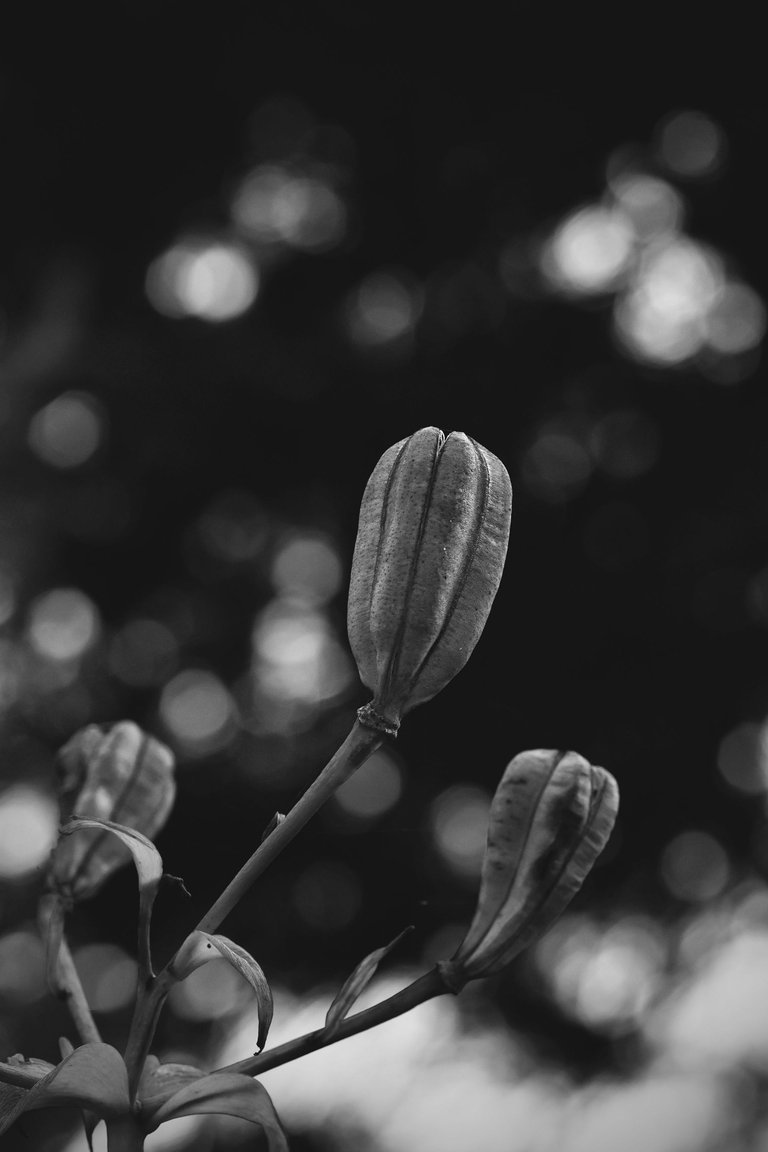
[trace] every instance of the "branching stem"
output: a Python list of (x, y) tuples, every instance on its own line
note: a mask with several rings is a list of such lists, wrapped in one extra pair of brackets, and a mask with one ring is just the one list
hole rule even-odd
[[(382, 742), (383, 734), (356, 721), (348, 736), (328, 763), (302, 796), (259, 846), (198, 923), (197, 931), (214, 933), (256, 880), (339, 787), (363, 764)], [(131, 1098), (135, 1097), (142, 1070), (151, 1045), (162, 1005), (176, 979), (171, 958), (166, 967), (140, 990), (129, 1035), (125, 1058), (128, 1069)]]
[(408, 1011), (431, 998), (452, 991), (445, 984), (437, 968), (435, 968), (398, 993), (371, 1007), (346, 1018), (333, 1029), (322, 1028), (289, 1041), (269, 1051), (261, 1053), (216, 1070), (220, 1072), (238, 1072), (256, 1076), (276, 1067), (373, 1027)]

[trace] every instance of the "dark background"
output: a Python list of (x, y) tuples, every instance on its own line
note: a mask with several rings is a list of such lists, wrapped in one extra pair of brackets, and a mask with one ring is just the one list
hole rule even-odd
[[(755, 601), (755, 581), (768, 562), (765, 368), (757, 354), (734, 385), (718, 383), (694, 360), (671, 368), (640, 363), (611, 339), (610, 295), (570, 300), (545, 289), (531, 266), (521, 292), (507, 291), (499, 273), (500, 253), (512, 240), (537, 242), (578, 205), (601, 198), (609, 159), (623, 150), (662, 178), (652, 146), (658, 123), (675, 110), (697, 108), (720, 125), (728, 159), (715, 178), (679, 183), (688, 233), (719, 249), (744, 281), (766, 299), (764, 151), (768, 109), (749, 61), (750, 32), (735, 14), (718, 30), (652, 11), (572, 10), (526, 4), (508, 7), (509, 25), (483, 7), (450, 16), (369, 5), (292, 3), (264, 14), (244, 4), (196, 12), (171, 4), (63, 16), (41, 5), (16, 18), (0, 52), (0, 537), (16, 589), (17, 611), (2, 629), (23, 650), (28, 605), (49, 587), (80, 587), (99, 608), (105, 637), (82, 674), (88, 696), (19, 694), (2, 715), (4, 777), (52, 782), (54, 750), (82, 723), (130, 717), (170, 742), (157, 710), (160, 687), (130, 690), (105, 668), (108, 637), (148, 606), (186, 613), (179, 666), (207, 667), (229, 685), (244, 674), (254, 616), (269, 601), (268, 550), (285, 525), (326, 530), (349, 566), (364, 482), (383, 449), (424, 424), (466, 431), (506, 462), (516, 492), (507, 568), (488, 626), (469, 665), (444, 693), (409, 717), (396, 744), (407, 782), (399, 806), (362, 836), (344, 835), (321, 817), (263, 882), (258, 906), (242, 904), (224, 929), (297, 991), (344, 974), (362, 954), (414, 923), (401, 955), (418, 962), (431, 932), (472, 912), (472, 890), (441, 869), (425, 839), (424, 812), (435, 794), (455, 782), (493, 788), (509, 757), (527, 747), (570, 747), (614, 771), (623, 795), (615, 837), (582, 898), (597, 910), (640, 909), (672, 921), (682, 910), (659, 874), (659, 854), (681, 829), (707, 830), (727, 850), (733, 881), (766, 874), (762, 802), (733, 791), (716, 771), (717, 745), (735, 725), (768, 712), (768, 637)], [(159, 315), (144, 293), (147, 268), (180, 234), (226, 232), (230, 191), (253, 164), (291, 154), (297, 142), (343, 170), (351, 223), (344, 241), (325, 253), (295, 253), (265, 273), (257, 301), (242, 317), (221, 325)], [(341, 740), (366, 693), (355, 684), (296, 731), (278, 737), (245, 737), (180, 769), (177, 811), (158, 842), (168, 869), (184, 877), (193, 900), (163, 892), (157, 911), (158, 948), (170, 948), (247, 856), (275, 808), (285, 809)], [(570, 500), (542, 501), (521, 476), (520, 461), (540, 426), (565, 414), (588, 423), (625, 408), (643, 413), (659, 433), (659, 459), (649, 472), (624, 482), (596, 470)], [(442, 269), (472, 266), (442, 324), (425, 316), (408, 346), (369, 355), (349, 345), (338, 319), (342, 302), (370, 272), (395, 267), (423, 284)], [(26, 439), (31, 418), (50, 400), (72, 388), (96, 396), (108, 416), (108, 439), (84, 466), (63, 472), (40, 461)], [(217, 569), (192, 555), (189, 527), (222, 492), (252, 493), (268, 526), (264, 553), (251, 565)], [(583, 1073), (616, 1059), (610, 1043), (568, 1023), (533, 995), (522, 977), (497, 980), (487, 996)], [(345, 859), (361, 881), (364, 898), (353, 923), (331, 934), (291, 915), (291, 884), (314, 855)], [(133, 878), (122, 874), (73, 920), (73, 934), (132, 945)], [(249, 755), (254, 764), (287, 764), (285, 782), (261, 792), (240, 768)], [(10, 926), (31, 915), (34, 888), (10, 888), (0, 908)], [(344, 592), (327, 609), (344, 643)], [(625, 550), (613, 532), (628, 507), (633, 527)], [(724, 82), (736, 50), (742, 64), (737, 82)]]

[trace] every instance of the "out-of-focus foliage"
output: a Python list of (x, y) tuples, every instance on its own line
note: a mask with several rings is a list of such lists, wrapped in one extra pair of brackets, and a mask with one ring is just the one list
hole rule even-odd
[[(566, 918), (502, 978), (282, 1070), (265, 1082), (300, 1145), (391, 1149), (511, 1146), (578, 1152), (635, 1132), (642, 1152), (724, 1148), (754, 1152), (766, 1138), (764, 980), (768, 763), (768, 538), (766, 445), (763, 119), (759, 100), (706, 85), (684, 96), (646, 61), (641, 80), (592, 91), (556, 77), (551, 11), (520, 6), (514, 47), (485, 24), (430, 30), (429, 51), (390, 43), (371, 7), (337, 4), (283, 17), (194, 20), (126, 13), (119, 40), (97, 18), (80, 45), (51, 15), (44, 35), (4, 37), (0, 90), (0, 818), (0, 1050), (56, 1059), (64, 1012), (48, 995), (33, 908), (57, 829), (54, 753), (81, 726), (129, 717), (172, 747), (178, 762), (176, 809), (158, 841), (166, 867), (186, 883), (160, 889), (152, 944), (163, 961), (258, 841), (275, 810), (285, 811), (345, 734), (355, 708), (366, 702), (345, 636), (346, 588), (363, 485), (384, 447), (426, 425), (464, 429), (506, 463), (516, 495), (507, 568), (484, 635), (461, 678), (413, 715), (263, 879), (226, 927), (280, 988), (270, 1043), (321, 1023), (333, 995), (361, 955), (414, 923), (398, 951), (415, 968), (452, 954), (472, 916), (490, 800), (505, 763), (523, 747), (575, 747), (617, 776), (623, 805), (615, 837)], [(135, 878), (123, 871), (71, 917), (74, 956), (108, 1043), (124, 1042), (135, 973)], [(217, 960), (176, 987), (157, 1039), (162, 1059), (204, 1065), (217, 1051), (238, 1060), (255, 1046), (246, 982)], [(234, 1147), (242, 1132), (184, 1118), (192, 1148)], [(28, 1121), (42, 1148), (55, 1148), (42, 1112)], [(587, 76), (566, 12), (555, 21)], [(525, 80), (518, 56), (532, 54), (537, 75)]]

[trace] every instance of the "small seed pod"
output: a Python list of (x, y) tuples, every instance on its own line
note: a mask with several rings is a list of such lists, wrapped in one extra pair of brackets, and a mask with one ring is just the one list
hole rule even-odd
[[(131, 722), (122, 721), (106, 729), (91, 725), (79, 731), (59, 752), (58, 761), (61, 776), (60, 799), (63, 821), (71, 817), (112, 822), (134, 830), (151, 839), (166, 821), (175, 797), (174, 756), (167, 747)], [(49, 874), (51, 888), (72, 899), (79, 900), (92, 896), (112, 872), (131, 860), (130, 852), (115, 836), (97, 829), (81, 829), (60, 839), (53, 853)]]
[(373, 701), (358, 713), (361, 721), (395, 735), (402, 715), (437, 694), (467, 662), (482, 632), (500, 581), (508, 544), (512, 494), (508, 472), (497, 457), (462, 432), (453, 432), (446, 438), (438, 428), (427, 427), (394, 445), (382, 455), (368, 482), (361, 505), (358, 533), (353, 557), (348, 608), (348, 635), (363, 683), (373, 692)]
[(491, 804), (486, 851), (482, 867), (479, 897), (475, 915), (466, 936), (454, 956), (438, 965), (447, 984), (457, 990), (468, 980), (496, 973), (504, 968), (512, 958), (541, 935), (558, 918), (582, 884), (609, 838), (618, 810), (618, 789), (614, 779), (605, 769), (593, 766), (575, 752), (539, 750), (520, 753), (508, 765)]

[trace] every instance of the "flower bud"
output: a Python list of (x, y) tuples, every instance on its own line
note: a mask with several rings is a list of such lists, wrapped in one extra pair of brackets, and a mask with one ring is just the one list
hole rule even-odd
[[(175, 797), (174, 759), (170, 750), (131, 722), (122, 721), (105, 730), (95, 724), (81, 730), (60, 750), (58, 760), (61, 778), (60, 804), (64, 821), (70, 817), (108, 821), (134, 830), (149, 838), (155, 835), (166, 821)], [(92, 896), (112, 872), (131, 860), (131, 853), (117, 837), (98, 829), (81, 829), (60, 839), (53, 854), (50, 872), (51, 886), (63, 895), (79, 900)]]
[(492, 802), (476, 912), (466, 936), (452, 959), (438, 965), (447, 984), (457, 990), (469, 979), (490, 975), (503, 969), (515, 955), (544, 933), (558, 918), (582, 884), (609, 837), (618, 811), (618, 789), (614, 779), (605, 769), (593, 766), (575, 752), (537, 750), (520, 753), (508, 765)]
[(463, 433), (453, 432), (446, 438), (438, 428), (425, 427), (384, 452), (370, 478), (363, 497), (352, 567), (348, 609), (348, 634), (362, 681), (374, 692), (372, 703), (358, 713), (362, 722), (395, 734), (403, 714), (437, 694), (466, 663), (481, 635), (501, 578), (508, 542), (512, 493), (508, 472), (497, 457)]

